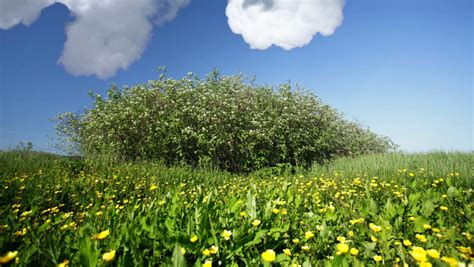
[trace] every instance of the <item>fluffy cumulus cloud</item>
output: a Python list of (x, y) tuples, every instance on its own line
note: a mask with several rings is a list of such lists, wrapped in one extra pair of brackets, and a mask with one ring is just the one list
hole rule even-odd
[(229, 26), (234, 33), (242, 35), (245, 42), (249, 44), (252, 49), (266, 49), (273, 45), (275, 45), (287, 50), (307, 45), (317, 33), (326, 36), (332, 35), (335, 31), (337, 27), (341, 25), (343, 18), (343, 14), (344, 0), (229, 0), (227, 5), (226, 12)]
[(103, 0), (99, 1), (93, 0), (0, 0), (0, 29), (8, 29), (20, 23), (28, 25), (37, 19), (42, 9), (55, 3), (64, 4), (76, 19), (66, 27), (67, 38), (62, 55), (58, 61), (71, 73), (75, 75), (95, 75), (101, 78), (106, 78), (114, 75), (118, 69), (125, 69), (140, 57), (146, 46), (151, 34), (153, 23), (159, 25), (174, 19), (180, 9), (188, 4), (190, 0)]

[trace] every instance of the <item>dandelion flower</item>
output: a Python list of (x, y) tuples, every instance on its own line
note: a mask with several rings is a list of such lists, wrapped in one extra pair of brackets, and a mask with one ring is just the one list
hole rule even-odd
[(259, 225), (261, 222), (261, 220), (255, 219), (256, 220), (252, 221), (252, 225), (255, 227)]
[(344, 243), (339, 243), (341, 244), (337, 244), (336, 249), (337, 247), (337, 253), (338, 251), (341, 255), (341, 253), (343, 254), (348, 252), (349, 250), (349, 245)]
[(3, 256), (0, 257), (0, 265), (6, 264), (13, 260), (18, 255), (18, 251), (16, 251), (10, 252), (12, 251), (8, 252)]
[(427, 261), (427, 256), (426, 258), (427, 252), (421, 247), (414, 246), (410, 252), (411, 256), (417, 261), (419, 262), (423, 262)]
[(116, 253), (116, 251), (114, 250), (109, 251), (111, 252), (107, 252), (103, 254), (102, 259), (105, 262), (110, 262), (114, 260)]
[(308, 232), (305, 232), (305, 237), (306, 239), (310, 239), (310, 238), (314, 237), (314, 233), (310, 231), (306, 231)]
[(271, 262), (275, 261), (276, 257), (276, 256), (275, 252), (271, 249), (267, 249), (266, 251), (261, 254), (261, 256), (263, 260), (263, 261), (267, 262)]
[(382, 256), (378, 255), (374, 256), (373, 257), (374, 261), (379, 262), (383, 260)]
[(441, 258), (441, 260), (451, 266), (458, 266), (458, 263), (456, 259), (449, 257), (444, 256), (444, 257)]
[(93, 240), (101, 240), (106, 238), (110, 233), (110, 231), (108, 230), (106, 230), (99, 233), (100, 234), (96, 234), (90, 238)]
[(351, 248), (350, 250), (350, 254), (355, 255), (357, 255), (359, 252), (359, 250), (355, 248)]
[(225, 240), (229, 240), (232, 234), (233, 233), (229, 230), (224, 230), (221, 234), (221, 238), (222, 236)]

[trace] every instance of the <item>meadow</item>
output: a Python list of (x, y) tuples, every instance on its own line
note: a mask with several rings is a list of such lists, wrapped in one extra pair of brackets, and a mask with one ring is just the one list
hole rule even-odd
[(425, 154), (388, 153), (362, 156), (355, 158), (343, 157), (323, 165), (316, 165), (306, 170), (282, 166), (262, 169), (248, 174), (233, 174), (216, 170), (185, 167), (166, 167), (159, 163), (147, 162), (114, 164), (31, 152), (0, 152), (0, 265), (23, 266), (297, 266), (457, 266), (472, 265), (474, 261), (473, 246), (474, 225), (473, 214), (474, 154), (437, 152)]

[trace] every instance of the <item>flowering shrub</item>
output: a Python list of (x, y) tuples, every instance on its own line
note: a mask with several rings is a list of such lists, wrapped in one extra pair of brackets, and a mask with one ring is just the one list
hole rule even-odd
[(357, 123), (345, 120), (336, 110), (323, 103), (313, 94), (298, 87), (294, 90), (290, 84), (282, 84), (275, 88), (270, 86), (256, 86), (242, 75), (228, 76), (220, 76), (217, 71), (212, 71), (203, 81), (192, 74), (178, 80), (167, 78), (162, 74), (159, 79), (147, 83), (121, 89), (113, 86), (109, 89), (107, 98), (97, 95), (92, 95), (94, 102), (93, 107), (77, 114), (65, 113), (58, 116), (57, 130), (72, 146), (67, 149), (74, 148), (84, 156), (108, 155), (115, 159), (131, 160), (144, 159), (160, 160), (168, 164), (183, 163), (194, 166), (199, 165), (211, 166), (235, 172), (249, 171), (264, 167), (286, 164), (302, 166), (309, 166), (314, 162), (323, 162), (337, 157), (384, 152), (393, 148), (393, 144), (388, 138), (377, 135)]

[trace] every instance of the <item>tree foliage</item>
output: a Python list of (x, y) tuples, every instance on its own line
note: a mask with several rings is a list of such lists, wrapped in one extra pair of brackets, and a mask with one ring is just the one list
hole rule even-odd
[(106, 97), (91, 93), (94, 102), (92, 107), (80, 113), (65, 113), (58, 116), (57, 130), (68, 150), (78, 152), (87, 157), (106, 155), (122, 160), (160, 160), (167, 164), (183, 163), (194, 166), (205, 165), (236, 172), (247, 171), (284, 164), (308, 166), (315, 162), (323, 162), (337, 157), (384, 152), (394, 148), (394, 144), (386, 137), (380, 136), (357, 123), (345, 120), (339, 112), (319, 100), (315, 95), (299, 86), (293, 88), (288, 82), (275, 87), (256, 85), (243, 75), (221, 76), (215, 69), (202, 80), (191, 73), (179, 80), (168, 78), (163, 74), (156, 80), (130, 87), (119, 88), (115, 86), (110, 86)]

